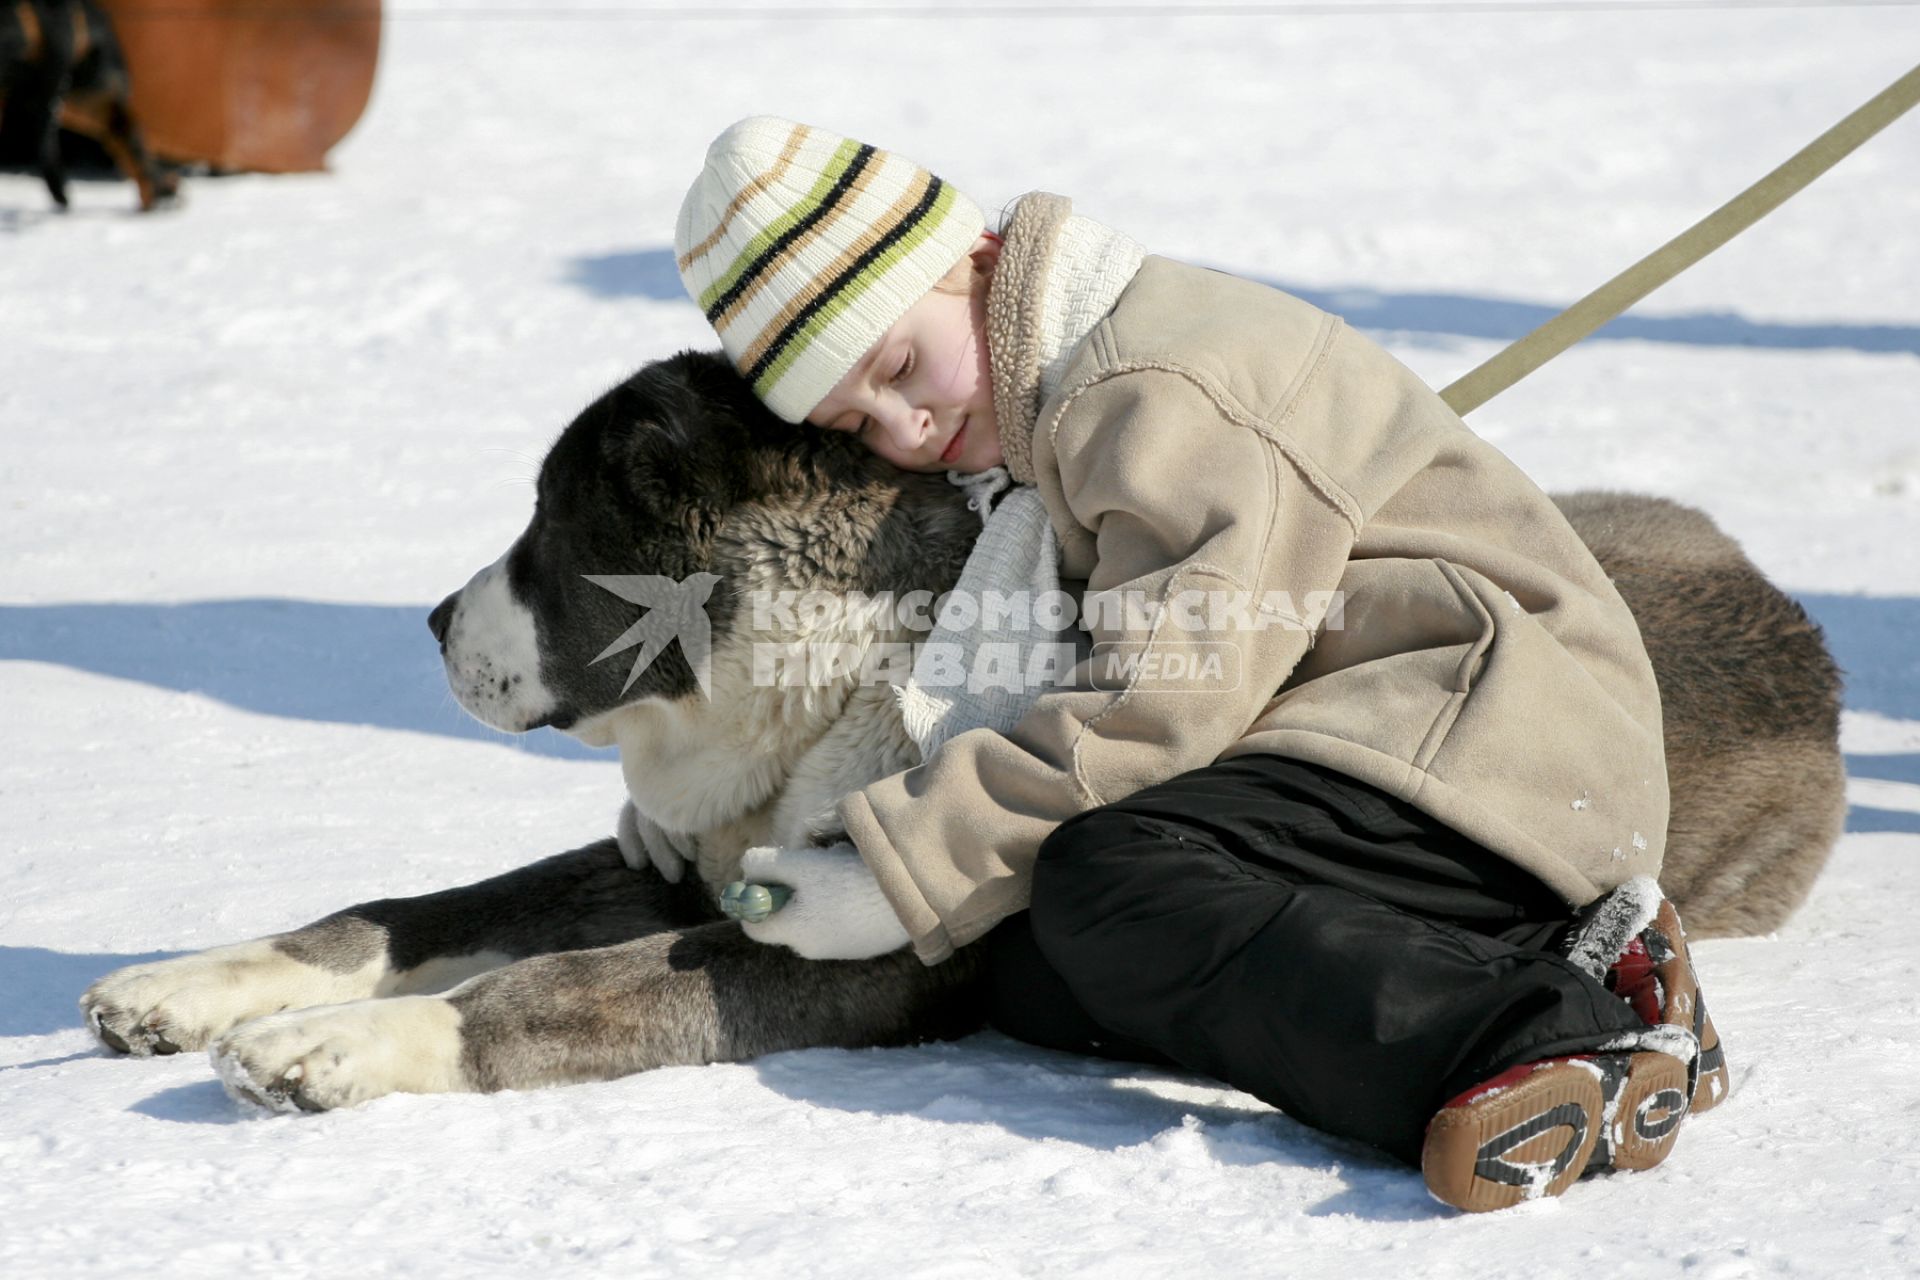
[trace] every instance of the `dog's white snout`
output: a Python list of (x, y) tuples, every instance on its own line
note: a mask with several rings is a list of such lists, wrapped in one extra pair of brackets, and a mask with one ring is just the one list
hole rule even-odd
[(542, 681), (538, 626), (532, 612), (513, 595), (504, 557), (476, 573), (466, 586), (449, 596), (430, 614), (429, 625), (440, 642), (449, 685), (463, 708), (485, 724), (510, 732), (522, 732), (551, 718), (559, 701)]

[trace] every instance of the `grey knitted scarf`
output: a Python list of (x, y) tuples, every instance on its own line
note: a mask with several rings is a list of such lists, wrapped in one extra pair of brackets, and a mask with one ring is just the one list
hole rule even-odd
[[(985, 523), (949, 602), (927, 636), (907, 683), (895, 688), (904, 723), (926, 759), (949, 737), (981, 726), (1008, 733), (1047, 685), (1027, 678), (1036, 671), (1064, 677), (1073, 669), (1073, 626), (1056, 632), (1034, 604), (1059, 588), (1057, 539), (1043, 502), (1032, 483), (1013, 484), (1014, 476), (1029, 470), (1033, 414), (1053, 393), (1073, 351), (1109, 311), (1144, 259), (1141, 246), (1119, 233), (1078, 215), (1059, 197), (1036, 195), (1025, 198), (1009, 220), (1001, 269), (1014, 266), (989, 295), (990, 335), (1017, 327), (1019, 339), (991, 351), (1003, 444), (1017, 439), (1022, 456), (977, 475), (948, 471), (947, 480), (969, 490), (969, 504)], [(990, 617), (981, 607), (993, 592), (1024, 605)]]

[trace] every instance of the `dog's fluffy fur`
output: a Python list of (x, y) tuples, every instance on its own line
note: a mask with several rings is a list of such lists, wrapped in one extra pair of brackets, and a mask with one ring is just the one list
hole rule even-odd
[(1842, 830), (1846, 812), (1844, 762), (1838, 745), (1842, 679), (1817, 626), (1796, 603), (1772, 585), (1734, 542), (1702, 512), (1670, 501), (1630, 494), (1587, 492), (1555, 498), (1632, 608), (1653, 663), (1661, 695), (1665, 749), (1672, 800), (1661, 883), (1693, 937), (1769, 932), (1785, 921), (1805, 898)]
[[(715, 895), (751, 845), (804, 843), (831, 832), (840, 795), (916, 761), (887, 687), (858, 680), (775, 688), (754, 682), (749, 646), (756, 641), (834, 641), (855, 647), (914, 638), (843, 614), (801, 615), (801, 633), (756, 631), (747, 591), (790, 589), (897, 594), (952, 585), (979, 526), (944, 479), (898, 473), (835, 433), (796, 431), (766, 414), (718, 355), (686, 354), (647, 368), (593, 404), (564, 431), (541, 468), (534, 519), (508, 552), (432, 612), (450, 683), (463, 706), (490, 725), (516, 732), (547, 724), (619, 750), (632, 802), (659, 826), (692, 835), (699, 875), (675, 884), (607, 840), (462, 889), (357, 906), (287, 934), (109, 974), (82, 997), (86, 1020), (108, 1047), (139, 1055), (210, 1046), (224, 1082), (235, 1095), (278, 1108), (323, 1110), (395, 1091), (494, 1090), (612, 1077), (661, 1065), (731, 1060), (803, 1045), (875, 1045), (957, 1034), (979, 1025), (976, 960), (968, 950), (931, 969), (904, 951), (865, 962), (812, 962), (749, 940), (715, 910)], [(1797, 905), (1830, 849), (1844, 805), (1837, 739), (1838, 677), (1815, 628), (1702, 514), (1658, 499), (1583, 493), (1560, 501), (1636, 612), (1661, 681), (1675, 799), (1664, 880), (1696, 934), (1773, 928)], [(669, 644), (627, 684), (637, 650), (600, 656), (641, 612), (582, 575), (643, 575), (709, 592), (712, 698), (702, 696), (684, 648)]]

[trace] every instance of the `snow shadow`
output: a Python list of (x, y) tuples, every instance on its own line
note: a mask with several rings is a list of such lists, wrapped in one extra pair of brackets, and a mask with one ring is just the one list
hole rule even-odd
[(155, 952), (140, 954), (85, 954), (65, 953), (34, 947), (0, 946), (0, 1036), (39, 1035), (83, 1026), (77, 1003), (83, 991), (97, 979), (123, 966), (172, 958), (181, 952)]
[[(1821, 626), (1830, 649), (1845, 674), (1845, 703), (1849, 709), (1869, 712), (1895, 719), (1920, 721), (1920, 598), (1847, 595), (1795, 594), (1795, 598)], [(1854, 754), (1845, 758), (1851, 776), (1920, 785), (1920, 753)], [(1856, 804), (1849, 806), (1846, 831), (1920, 834), (1920, 812), (1874, 808)]]
[[(1365, 330), (1435, 338), (1509, 341), (1519, 338), (1562, 311), (1569, 302), (1535, 302), (1481, 295), (1384, 291), (1362, 286), (1315, 287), (1272, 278), (1250, 277), (1288, 292)], [(1878, 354), (1920, 354), (1920, 324), (1785, 323), (1750, 320), (1731, 312), (1701, 312), (1664, 316), (1625, 315), (1600, 328), (1588, 340), (1631, 340), (1683, 345), (1791, 349), (1841, 349)], [(567, 282), (598, 298), (639, 298), (663, 302), (687, 303), (671, 249), (655, 248), (577, 257), (568, 265)]]
[(200, 1125), (234, 1125), (246, 1123), (254, 1114), (230, 1097), (216, 1078), (164, 1089), (132, 1104), (128, 1110), (147, 1117), (174, 1123)]
[(349, 604), (274, 598), (243, 598), (162, 604), (104, 602), (48, 605), (0, 605), (0, 658), (46, 662), (212, 698), (245, 710), (282, 717), (413, 731), (493, 743), (538, 756), (582, 760), (611, 758), (550, 729), (512, 736), (485, 727), (461, 710), (448, 689), (438, 650), (425, 625), (430, 606)]
[(1180, 1095), (1224, 1088), (1204, 1077), (1040, 1049), (990, 1031), (956, 1042), (867, 1050), (813, 1049), (773, 1054), (750, 1062), (760, 1082), (779, 1095), (814, 1106), (953, 1124), (989, 1124), (1025, 1139), (1062, 1141), (1101, 1151), (1199, 1146), (1221, 1165), (1277, 1164), (1338, 1170), (1347, 1187), (1311, 1212), (1395, 1221), (1422, 1220), (1447, 1214), (1426, 1195), (1418, 1174), (1371, 1147), (1317, 1132), (1248, 1097), (1241, 1102), (1199, 1101)]
[(1888, 597), (1791, 593), (1821, 627), (1830, 649), (1845, 674), (1846, 704), (1850, 709), (1873, 712), (1894, 719), (1920, 720), (1920, 597)]
[(598, 298), (617, 299), (639, 297), (657, 301), (690, 303), (679, 277), (674, 253), (669, 249), (662, 248), (583, 256), (573, 259), (568, 268), (567, 282)]
[[(1414, 292), (1384, 292), (1362, 287), (1317, 288), (1264, 278), (1262, 282), (1297, 296), (1365, 331), (1511, 342), (1555, 316), (1571, 303), (1539, 303), (1485, 296)], [(1786, 349), (1842, 349), (1874, 354), (1920, 354), (1920, 325), (1770, 322), (1749, 320), (1732, 312), (1702, 312), (1661, 316), (1627, 314), (1604, 325), (1583, 341), (1629, 340), (1681, 345)]]

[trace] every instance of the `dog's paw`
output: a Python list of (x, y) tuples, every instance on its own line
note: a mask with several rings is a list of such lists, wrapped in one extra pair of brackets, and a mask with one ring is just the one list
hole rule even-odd
[(203, 1049), (215, 1036), (246, 1020), (283, 1009), (330, 1003), (372, 993), (372, 978), (366, 974), (339, 974), (301, 962), (275, 948), (269, 940), (257, 940), (181, 957), (123, 968), (96, 981), (80, 998), (80, 1008), (86, 1024), (107, 1049), (140, 1057)]
[(244, 1023), (215, 1040), (208, 1052), (228, 1093), (241, 1102), (281, 1112), (322, 1111), (355, 1105), (395, 1092), (428, 1093), (472, 1090), (461, 1067), (460, 1013), (443, 998), (410, 995), (273, 1014)]

